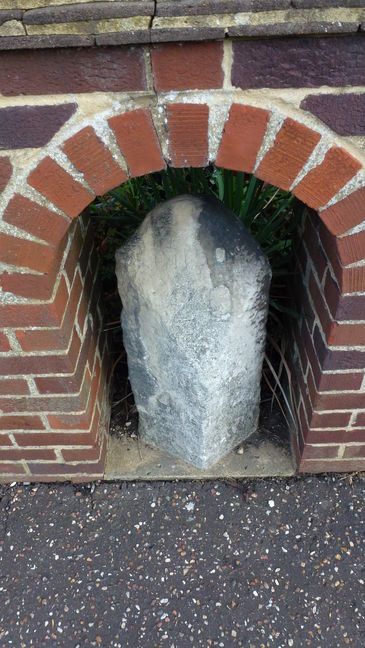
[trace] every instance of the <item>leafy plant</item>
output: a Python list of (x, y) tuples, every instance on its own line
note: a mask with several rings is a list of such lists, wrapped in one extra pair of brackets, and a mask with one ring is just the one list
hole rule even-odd
[[(164, 171), (133, 179), (113, 190), (101, 198), (96, 199), (89, 209), (92, 218), (97, 220), (100, 241), (99, 248), (102, 260), (101, 267), (101, 276), (104, 281), (115, 286), (114, 265), (114, 255), (117, 248), (130, 237), (141, 223), (148, 212), (161, 202), (182, 194), (206, 194), (215, 196), (235, 213), (252, 234), (270, 261), (273, 275), (270, 294), (269, 327), (272, 336), (279, 339), (285, 326), (286, 316), (296, 317), (296, 312), (291, 308), (287, 287), (293, 272), (295, 253), (293, 245), (293, 232), (298, 227), (299, 213), (298, 204), (290, 193), (276, 188), (250, 175), (211, 167), (201, 169), (168, 169)], [(116, 301), (118, 296), (114, 290)]]

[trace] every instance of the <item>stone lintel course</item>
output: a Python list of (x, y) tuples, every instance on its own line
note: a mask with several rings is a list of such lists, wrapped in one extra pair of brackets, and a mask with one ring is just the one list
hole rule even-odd
[[(70, 38), (65, 46), (103, 45), (107, 42), (122, 43), (140, 43), (190, 40), (223, 39), (227, 36), (238, 36), (253, 37), (275, 35), (347, 33), (359, 31), (365, 22), (364, 4), (362, 0), (353, 1), (323, 0), (198, 0), (163, 0), (151, 1), (132, 0), (86, 1), (75, 3), (70, 0), (47, 2), (39, 0), (12, 3), (8, 0), (0, 2), (0, 49), (48, 47), (62, 46), (61, 36)], [(113, 34), (113, 38), (107, 38), (106, 34)]]

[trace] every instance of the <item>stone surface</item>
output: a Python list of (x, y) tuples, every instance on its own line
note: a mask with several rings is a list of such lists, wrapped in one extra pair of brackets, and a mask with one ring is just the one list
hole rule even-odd
[(239, 479), (252, 477), (293, 476), (296, 471), (292, 455), (289, 447), (282, 447), (269, 439), (261, 439), (255, 434), (236, 450), (233, 450), (217, 463), (207, 469), (200, 469), (179, 459), (173, 460), (169, 454), (126, 435), (121, 439), (109, 438), (104, 480), (111, 480), (117, 479), (130, 481), (141, 480), (212, 479), (231, 477)]
[(202, 15), (209, 14), (267, 11), (267, 10), (286, 9), (290, 8), (290, 0), (179, 0), (179, 3), (174, 0), (157, 0), (156, 11), (156, 16)]
[(150, 1), (141, 1), (123, 2), (117, 1), (115, 2), (93, 2), (82, 4), (66, 5), (58, 7), (48, 7), (30, 10), (25, 13), (23, 20), (25, 24), (45, 24), (89, 20), (97, 20), (111, 18), (146, 15), (152, 15), (154, 10), (154, 2)]
[(213, 198), (181, 196), (159, 206), (151, 212), (131, 239), (116, 252), (116, 264), (119, 292), (123, 303), (122, 324), (130, 378), (139, 414), (140, 435), (144, 440), (201, 468), (209, 467), (256, 430), (259, 410), (260, 382), (265, 336), (270, 269), (266, 258), (248, 232), (233, 214)]

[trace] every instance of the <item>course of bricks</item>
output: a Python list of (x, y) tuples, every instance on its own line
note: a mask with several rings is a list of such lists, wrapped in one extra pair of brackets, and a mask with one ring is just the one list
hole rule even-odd
[(217, 165), (254, 174), (265, 181), (290, 190), (309, 207), (297, 260), (301, 276), (296, 293), (302, 316), (293, 329), (293, 389), (298, 422), (293, 439), (300, 471), (352, 471), (365, 470), (365, 186), (362, 107), (365, 94), (365, 55), (363, 34), (343, 37), (292, 38), (172, 43), (151, 46), (7, 51), (0, 54), (0, 213), (0, 472), (4, 481), (90, 480), (103, 477), (107, 442), (110, 361), (98, 303), (97, 260), (92, 223), (82, 212), (93, 199), (130, 178), (157, 171), (169, 164), (175, 167)]

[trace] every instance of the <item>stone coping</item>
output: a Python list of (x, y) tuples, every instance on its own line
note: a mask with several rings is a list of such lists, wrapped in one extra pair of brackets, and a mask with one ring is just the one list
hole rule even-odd
[(116, 0), (98, 1), (80, 0), (76, 3), (72, 0), (0, 0), (0, 49), (11, 49), (113, 45), (215, 39), (222, 39), (226, 37), (244, 37), (345, 33), (365, 31), (365, 0)]

